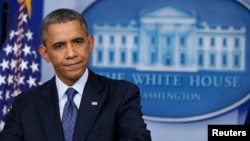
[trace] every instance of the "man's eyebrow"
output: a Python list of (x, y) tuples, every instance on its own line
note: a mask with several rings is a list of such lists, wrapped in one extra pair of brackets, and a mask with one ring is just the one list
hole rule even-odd
[(58, 41), (60, 42), (56, 42), (51, 45), (54, 47), (58, 45), (65, 44), (65, 42), (63, 41)]
[(72, 40), (72, 41), (83, 40), (85, 39), (82, 37), (78, 37), (73, 39)]

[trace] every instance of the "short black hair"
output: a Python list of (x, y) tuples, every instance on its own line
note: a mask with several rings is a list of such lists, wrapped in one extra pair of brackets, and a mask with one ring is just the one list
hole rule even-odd
[(82, 27), (86, 32), (88, 35), (88, 27), (86, 22), (83, 16), (78, 12), (72, 9), (62, 8), (61, 9), (57, 9), (49, 13), (42, 21), (40, 28), (40, 38), (43, 44), (45, 45), (45, 41), (46, 39), (48, 26), (50, 26), (52, 24), (60, 23), (64, 23), (70, 21), (76, 20), (80, 22)]

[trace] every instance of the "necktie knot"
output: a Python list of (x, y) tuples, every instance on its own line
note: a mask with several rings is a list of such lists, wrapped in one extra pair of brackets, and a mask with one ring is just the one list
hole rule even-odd
[(77, 91), (73, 88), (68, 88), (66, 91), (66, 93), (68, 100), (72, 100), (73, 98), (77, 93)]

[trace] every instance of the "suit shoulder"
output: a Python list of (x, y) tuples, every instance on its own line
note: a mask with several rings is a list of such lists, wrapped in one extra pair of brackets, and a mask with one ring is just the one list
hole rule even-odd
[(99, 80), (106, 84), (107, 84), (119, 87), (119, 86), (123, 86), (124, 88), (124, 86), (131, 87), (138, 87), (138, 86), (130, 81), (123, 79), (115, 79), (100, 75), (98, 75)]

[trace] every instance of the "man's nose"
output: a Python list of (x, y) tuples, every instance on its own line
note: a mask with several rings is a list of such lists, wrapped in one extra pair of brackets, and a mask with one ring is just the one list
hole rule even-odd
[(68, 57), (73, 57), (75, 55), (75, 51), (73, 46), (71, 45), (73, 44), (68, 44), (67, 47), (66, 53)]

